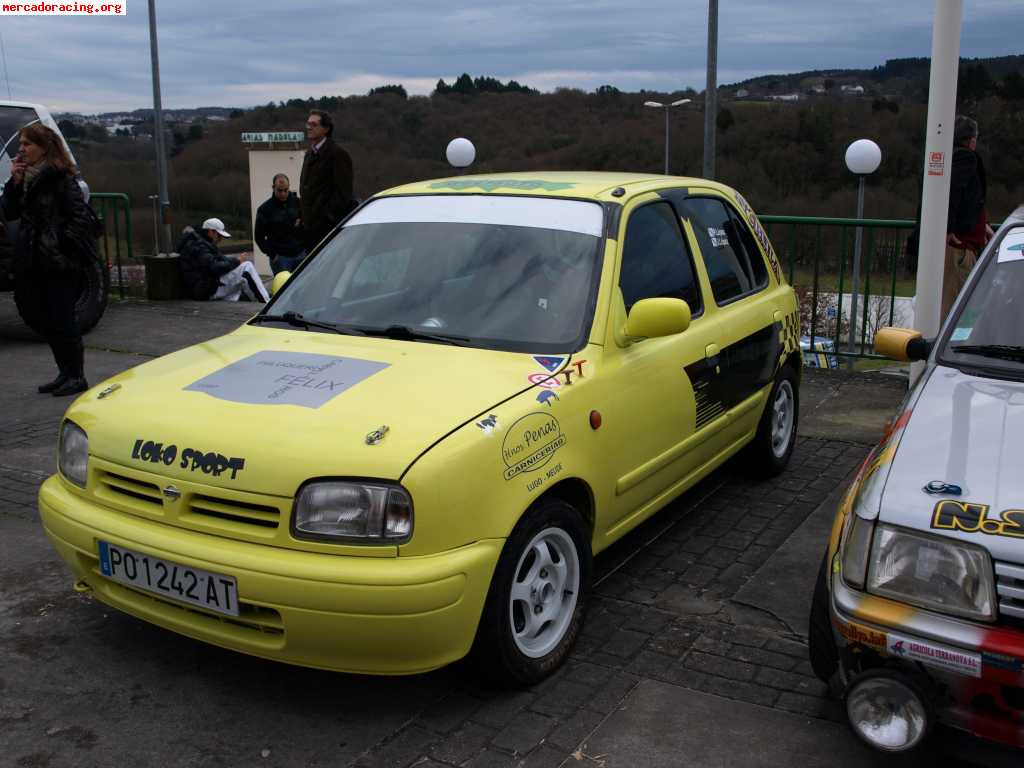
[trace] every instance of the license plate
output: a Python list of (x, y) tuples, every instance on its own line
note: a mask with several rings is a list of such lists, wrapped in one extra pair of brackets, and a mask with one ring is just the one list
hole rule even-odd
[(236, 579), (231, 576), (209, 572), (175, 563), (110, 544), (99, 540), (98, 545), (101, 570), (103, 575), (115, 581), (222, 614), (233, 616), (239, 616)]

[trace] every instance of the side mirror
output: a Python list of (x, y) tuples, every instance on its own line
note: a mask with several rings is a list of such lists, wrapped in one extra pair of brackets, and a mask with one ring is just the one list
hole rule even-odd
[(275, 295), (285, 284), (291, 278), (291, 273), (287, 271), (283, 271), (276, 274), (273, 279), (270, 290), (271, 295)]
[(886, 327), (881, 329), (876, 333), (874, 341), (875, 351), (886, 357), (905, 362), (926, 360), (930, 353), (932, 344), (923, 338), (922, 334), (918, 331), (905, 328)]
[(629, 338), (654, 338), (677, 334), (686, 330), (689, 326), (691, 318), (691, 311), (685, 300), (673, 298), (651, 298), (638, 301), (632, 307), (627, 317), (624, 335)]

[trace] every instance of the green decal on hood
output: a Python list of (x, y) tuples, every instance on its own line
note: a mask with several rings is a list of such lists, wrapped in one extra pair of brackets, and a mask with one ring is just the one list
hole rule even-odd
[(491, 192), (500, 189), (535, 190), (541, 190), (551, 192), (575, 188), (576, 183), (560, 182), (552, 182), (537, 180), (521, 180), (509, 179), (507, 180), (457, 180), (431, 183), (430, 188), (435, 189), (452, 189), (460, 191), (479, 188), (487, 192)]

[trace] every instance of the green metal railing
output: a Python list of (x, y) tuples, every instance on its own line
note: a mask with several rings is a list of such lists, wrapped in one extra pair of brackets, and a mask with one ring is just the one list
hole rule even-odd
[(95, 192), (90, 194), (90, 202), (104, 223), (104, 233), (101, 239), (102, 255), (109, 267), (116, 268), (119, 293), (119, 298), (125, 299), (125, 282), (122, 260), (122, 253), (129, 262), (132, 258), (132, 242), (133, 236), (130, 199), (126, 193), (105, 193)]
[[(869, 337), (879, 324), (890, 325), (894, 323), (897, 287), (900, 270), (912, 279), (906, 260), (906, 240), (917, 224), (913, 219), (868, 219), (765, 215), (758, 217), (766, 228), (792, 285), (796, 288), (801, 301), (802, 333), (811, 339), (811, 353), (818, 338), (828, 338), (834, 341), (835, 351), (827, 354), (842, 357), (885, 359), (872, 353), (873, 339)], [(858, 288), (858, 318), (844, 317), (844, 285), (847, 293), (852, 280), (855, 234), (858, 227), (863, 228), (860, 284)], [(834, 289), (822, 291), (822, 274), (835, 278)], [(849, 347), (849, 325), (858, 321), (853, 348)], [(884, 289), (872, 291), (872, 279), (884, 278)]]

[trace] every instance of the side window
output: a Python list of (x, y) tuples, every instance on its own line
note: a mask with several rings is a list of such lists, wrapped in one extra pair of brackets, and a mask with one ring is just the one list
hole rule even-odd
[(697, 315), (702, 309), (700, 294), (689, 254), (677, 214), (669, 202), (656, 202), (635, 210), (627, 223), (619, 281), (627, 311), (640, 299), (663, 297), (684, 299), (689, 305), (693, 315)]
[(762, 256), (745, 224), (724, 202), (716, 198), (688, 198), (683, 204), (685, 215), (691, 223), (707, 269), (715, 301), (719, 305), (762, 288), (767, 284), (767, 273)]

